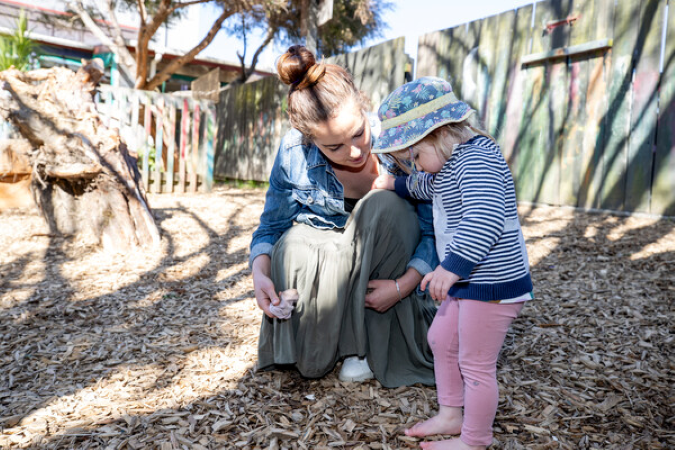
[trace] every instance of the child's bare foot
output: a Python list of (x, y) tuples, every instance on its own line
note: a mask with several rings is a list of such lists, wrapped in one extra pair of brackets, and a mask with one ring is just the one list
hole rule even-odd
[(458, 438), (453, 439), (440, 441), (421, 442), (420, 447), (425, 450), (484, 450), (488, 447), (484, 446), (472, 446), (465, 443)]
[(435, 416), (423, 422), (418, 423), (412, 427), (405, 430), (405, 435), (413, 437), (424, 437), (438, 434), (449, 435), (456, 435), (460, 434), (462, 425), (462, 412), (461, 408), (454, 407), (440, 406), (439, 413)]

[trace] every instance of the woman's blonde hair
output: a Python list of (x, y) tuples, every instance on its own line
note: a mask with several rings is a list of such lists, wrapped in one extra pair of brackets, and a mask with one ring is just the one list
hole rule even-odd
[(356, 87), (350, 74), (343, 68), (337, 65), (324, 63), (317, 63), (313, 53), (303, 46), (296, 45), (291, 47), (282, 55), (278, 59), (276, 65), (279, 78), (285, 84), (290, 86), (288, 96), (288, 114), (291, 125), (309, 138), (313, 138), (313, 130), (316, 125), (334, 117), (338, 112), (340, 107), (351, 102), (365, 112), (369, 107), (366, 98)]

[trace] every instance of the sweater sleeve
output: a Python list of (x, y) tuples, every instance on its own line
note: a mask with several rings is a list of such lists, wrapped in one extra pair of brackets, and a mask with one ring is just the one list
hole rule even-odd
[(410, 198), (418, 200), (433, 200), (434, 188), (435, 175), (423, 172), (415, 172), (409, 175), (395, 178), (395, 192), (400, 196), (404, 198)]
[(461, 155), (457, 160), (454, 172), (454, 177), (460, 191), (461, 205), (461, 219), (446, 258), (441, 263), (442, 267), (464, 278), (468, 277), (475, 265), (485, 257), (498, 240), (504, 229), (506, 218), (506, 194), (504, 181), (503, 168), (499, 163), (488, 155), (478, 152), (468, 151)]

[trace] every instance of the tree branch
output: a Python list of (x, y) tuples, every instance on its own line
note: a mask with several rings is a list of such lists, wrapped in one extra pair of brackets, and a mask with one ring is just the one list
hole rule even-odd
[[(154, 15), (149, 20), (146, 12), (141, 16), (146, 18), (141, 21), (138, 36), (136, 50), (136, 63), (138, 68), (135, 83), (135, 89), (143, 89), (147, 82), (148, 68), (148, 57), (150, 41), (159, 28), (168, 18), (171, 13), (170, 5), (172, 0), (161, 0), (159, 7)], [(138, 0), (140, 4), (143, 0)]]
[(243, 83), (255, 72), (255, 68), (257, 64), (259, 56), (266, 47), (270, 44), (274, 37), (278, 29), (274, 27), (270, 27), (265, 38), (255, 52), (250, 65), (248, 69), (246, 69), (243, 59), (240, 58), (242, 65), (242, 73), (241, 82)]
[(178, 9), (191, 6), (196, 4), (207, 3), (215, 1), (216, 0), (195, 0), (187, 2), (181, 3), (180, 2), (171, 7), (171, 11), (172, 13)]
[(208, 33), (200, 43), (182, 56), (173, 60), (150, 80), (147, 83), (143, 89), (152, 90), (168, 79), (178, 69), (194, 59), (197, 54), (198, 54), (211, 43), (220, 29), (221, 29), (222, 23), (237, 11), (233, 9), (224, 9), (222, 13), (212, 26)]
[[(117, 20), (113, 5), (112, 0), (106, 0), (104, 6), (107, 11), (109, 20), (112, 25), (112, 29), (114, 33), (113, 39), (118, 46), (123, 47), (128, 54), (129, 61), (133, 59), (127, 47), (128, 43), (122, 34), (121, 28)], [(100, 4), (103, 0), (98, 0)], [(99, 9), (102, 9), (100, 5), (99, 4)]]
[[(120, 37), (122, 38), (122, 42), (115, 42), (102, 30), (91, 16), (82, 5), (81, 1), (69, 1), (68, 4), (78, 15), (86, 26), (103, 44), (107, 46), (120, 57), (123, 68), (127, 74), (132, 76), (134, 75), (128, 73), (137, 71), (134, 59), (126, 46), (126, 43), (120, 33)], [(114, 15), (111, 11), (111, 16), (115, 16)]]
[(144, 24), (147, 19), (147, 11), (145, 7), (145, 4), (143, 0), (137, 0), (137, 4), (141, 21)]

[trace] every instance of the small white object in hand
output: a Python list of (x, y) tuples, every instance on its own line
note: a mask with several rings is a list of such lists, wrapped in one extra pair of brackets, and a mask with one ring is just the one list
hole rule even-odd
[(297, 303), (299, 296), (297, 289), (288, 289), (279, 293), (280, 303), (277, 305), (270, 305), (270, 312), (280, 319), (289, 319), (294, 308)]

